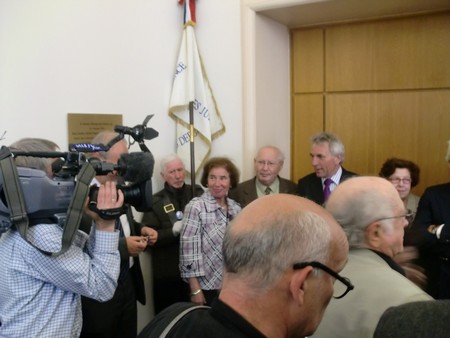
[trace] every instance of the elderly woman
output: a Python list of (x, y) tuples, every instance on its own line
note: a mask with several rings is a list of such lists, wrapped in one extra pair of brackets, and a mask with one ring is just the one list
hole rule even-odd
[(384, 162), (379, 172), (379, 176), (385, 178), (391, 182), (399, 193), (400, 197), (404, 203), (406, 209), (411, 209), (414, 218), (417, 209), (420, 197), (411, 193), (411, 189), (415, 187), (419, 182), (420, 169), (414, 162), (407, 160), (396, 158), (390, 158)]
[(180, 265), (181, 277), (189, 283), (191, 301), (198, 304), (210, 304), (217, 296), (222, 284), (223, 272), (222, 243), (225, 230), (228, 224), (241, 210), (240, 204), (227, 197), (230, 188), (237, 185), (239, 181), (239, 171), (229, 159), (221, 157), (215, 157), (205, 162), (201, 179), (201, 184), (208, 188), (200, 197), (193, 198), (186, 206), (184, 212), (182, 229), (180, 239)]

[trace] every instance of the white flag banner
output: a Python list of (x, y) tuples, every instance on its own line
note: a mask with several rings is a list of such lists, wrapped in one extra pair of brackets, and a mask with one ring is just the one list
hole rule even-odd
[[(177, 135), (177, 153), (182, 159), (188, 171), (190, 171), (191, 155), (191, 143), (194, 142), (195, 173), (201, 167), (211, 152), (212, 141), (226, 131), (225, 127), (217, 107), (197, 46), (194, 29), (195, 23), (195, 0), (186, 0), (184, 4), (185, 8), (185, 22), (182, 39), (174, 79), (170, 101), (169, 115), (176, 121)], [(193, 101), (193, 128), (194, 132), (193, 139), (191, 139), (190, 126), (189, 103)]]

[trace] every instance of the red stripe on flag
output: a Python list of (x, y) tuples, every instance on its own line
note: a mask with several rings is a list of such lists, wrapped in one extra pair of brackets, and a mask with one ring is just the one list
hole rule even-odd
[(195, 0), (189, 0), (189, 5), (191, 16), (191, 20), (195, 23), (196, 23), (196, 19), (195, 6)]

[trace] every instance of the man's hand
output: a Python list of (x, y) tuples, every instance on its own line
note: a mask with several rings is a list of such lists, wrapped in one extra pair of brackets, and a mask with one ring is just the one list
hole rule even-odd
[(150, 227), (145, 226), (141, 228), (141, 233), (143, 236), (147, 236), (148, 239), (146, 244), (150, 246), (155, 244), (158, 238), (158, 232), (152, 228)]
[[(116, 183), (109, 181), (99, 187), (97, 198), (97, 208), (101, 210), (102, 209), (111, 209), (118, 208), (122, 207), (124, 201), (124, 197), (122, 191), (116, 188)], [(88, 201), (86, 201), (85, 210), (86, 212), (95, 222), (97, 230), (108, 231), (115, 232), (115, 220), (105, 220), (101, 218), (98, 214), (92, 211), (87, 207)]]
[(182, 221), (178, 221), (174, 223), (172, 228), (172, 232), (174, 236), (178, 236), (180, 234), (182, 226)]
[(143, 251), (144, 251), (147, 246), (147, 241), (146, 237), (140, 236), (128, 236), (130, 237), (126, 237), (127, 246), (129, 255), (132, 256), (137, 256)]

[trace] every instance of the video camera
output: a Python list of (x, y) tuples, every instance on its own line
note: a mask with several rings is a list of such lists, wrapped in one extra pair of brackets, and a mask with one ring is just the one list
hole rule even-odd
[[(24, 156), (50, 158), (55, 159), (52, 165), (53, 177), (49, 178), (43, 170), (21, 167), (17, 167), (17, 177), (10, 173), (5, 177), (5, 166), (0, 166), (0, 234), (6, 231), (17, 222), (13, 218), (12, 208), (7, 203), (11, 201), (5, 188), (9, 181), (16, 180), (22, 194), (27, 216), (30, 224), (37, 224), (43, 220), (50, 220), (63, 226), (72, 201), (78, 197), (74, 195), (78, 175), (84, 166), (91, 166), (96, 176), (106, 175), (114, 171), (124, 180), (117, 187), (124, 193), (124, 203), (134, 206), (137, 211), (147, 211), (151, 209), (152, 188), (151, 179), (153, 173), (154, 159), (150, 151), (145, 147), (144, 140), (158, 136), (158, 132), (151, 128), (147, 128), (146, 124), (153, 115), (148, 115), (143, 124), (132, 128), (120, 126), (114, 128), (119, 135), (106, 145), (73, 144), (69, 145), (70, 152), (32, 152), (14, 151), (2, 146), (0, 160), (3, 164), (6, 157), (11, 156), (15, 157)], [(126, 133), (138, 142), (143, 152), (122, 154), (117, 164), (103, 162), (95, 158), (88, 159), (85, 154), (86, 152), (108, 151), (112, 145), (123, 139)], [(98, 187), (92, 186), (89, 193), (90, 201), (95, 203), (97, 197)]]

